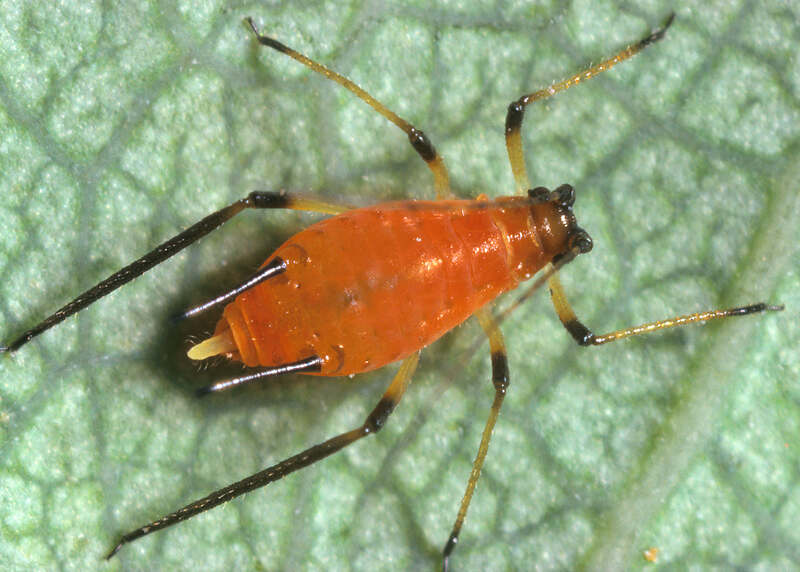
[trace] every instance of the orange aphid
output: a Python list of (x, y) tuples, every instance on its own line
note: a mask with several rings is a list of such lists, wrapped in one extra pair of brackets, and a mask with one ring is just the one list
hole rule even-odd
[(571, 213), (572, 189), (554, 195), (546, 201), (524, 197), (510, 197), (491, 201), (394, 202), (350, 211), (309, 226), (278, 248), (264, 266), (278, 258), (286, 264), (286, 271), (245, 291), (226, 307), (214, 336), (190, 349), (189, 358), (202, 359), (219, 353), (248, 365), (272, 367), (317, 356), (321, 357), (320, 369), (307, 373), (326, 376), (350, 375), (373, 370), (404, 358), (435, 341), (493, 299), (532, 276), (555, 257), (569, 251), (569, 240), (582, 236)]
[[(540, 272), (524, 297), (547, 281), (559, 320), (580, 345), (598, 345), (641, 334), (698, 322), (783, 308), (761, 303), (730, 309), (701, 312), (596, 335), (576, 318), (555, 272), (593, 246), (588, 234), (577, 226), (572, 210), (575, 195), (571, 185), (562, 185), (554, 191), (530, 187), (524, 165), (520, 132), (526, 106), (588, 80), (663, 38), (673, 16), (663, 27), (599, 64), (547, 88), (520, 97), (509, 106), (505, 126), (506, 145), (519, 196), (495, 199), (453, 200), (445, 163), (424, 133), (394, 113), (352, 81), (267, 36), (260, 34), (249, 17), (246, 21), (260, 45), (277, 50), (349, 90), (402, 131), (432, 172), (438, 201), (400, 201), (356, 209), (279, 192), (257, 191), (215, 212), (91, 288), (5, 346), (0, 346), (0, 352), (13, 352), (38, 335), (170, 257), (246, 209), (291, 209), (320, 212), (334, 216), (308, 227), (281, 245), (256, 273), (226, 293), (183, 314), (185, 318), (226, 303), (213, 336), (191, 347), (187, 355), (196, 361), (220, 355), (263, 370), (202, 388), (206, 394), (268, 377), (292, 372), (326, 376), (343, 376), (366, 372), (403, 359), (388, 389), (360, 427), (349, 430), (124, 535), (107, 556), (111, 557), (126, 543), (182, 521), (306, 467), (379, 430), (402, 398), (417, 364), (419, 351), (474, 314), (489, 339), (495, 395), (461, 503), (442, 555), (445, 569), (459, 537), (510, 379), (503, 335), (487, 304)], [(643, 553), (647, 561), (655, 561), (659, 550), (653, 547)]]

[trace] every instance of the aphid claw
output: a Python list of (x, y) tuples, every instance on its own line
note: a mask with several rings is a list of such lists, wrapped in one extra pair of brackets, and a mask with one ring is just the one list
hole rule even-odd
[(124, 544), (124, 541), (119, 541), (113, 548), (105, 557), (105, 560), (109, 560), (121, 549)]
[(215, 392), (215, 384), (211, 384), (197, 389), (195, 392), (195, 397), (201, 398), (206, 396), (214, 392)]
[(184, 320), (189, 317), (186, 311), (182, 311), (182, 312), (174, 314), (168, 317), (168, 322), (172, 325), (178, 324)]
[(639, 45), (640, 48), (646, 47), (648, 45), (659, 41), (664, 38), (665, 34), (672, 24), (675, 18), (675, 14), (673, 11), (668, 17), (664, 25), (660, 28), (656, 30), (651, 34), (640, 42)]

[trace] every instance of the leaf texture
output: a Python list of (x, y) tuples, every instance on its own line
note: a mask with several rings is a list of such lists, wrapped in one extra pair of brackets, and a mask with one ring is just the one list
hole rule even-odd
[[(0, 4), (0, 335), (5, 342), (83, 290), (196, 220), (255, 189), (288, 189), (363, 205), (391, 197), (431, 198), (431, 176), (399, 131), (346, 92), (280, 54), (256, 47), (240, 21), (250, 14), (267, 33), (348, 76), (428, 134), (446, 160), (458, 196), (513, 194), (514, 188), (503, 142), (503, 119), (511, 100), (567, 76), (643, 37), (675, 10), (676, 19), (665, 40), (600, 77), (529, 109), (523, 129), (528, 170), (534, 185), (573, 184), (577, 190), (576, 215), (595, 240), (595, 250), (565, 269), (563, 281), (580, 317), (598, 332), (696, 310), (764, 300), (786, 304), (786, 311), (645, 337), (600, 348), (577, 348), (561, 328), (543, 291), (504, 321), (512, 383), (453, 563), (456, 570), (539, 569), (648, 570), (643, 551), (657, 547), (659, 563), (681, 569), (791, 569), (800, 559), (800, 451), (799, 265), (800, 211), (800, 14), (796, 3), (754, 2), (451, 2), (119, 5), (62, 2), (57, 8), (10, 0)], [(240, 370), (225, 365), (200, 370), (183, 357), (189, 340), (213, 329), (214, 317), (171, 326), (169, 315), (236, 282), (314, 216), (294, 213), (250, 213), (0, 362), (0, 567), (7, 569), (411, 570), (437, 568), (475, 453), (492, 395), (488, 349), (475, 324), (466, 324), (426, 351), (410, 391), (381, 434), (309, 469), (211, 512), (127, 546), (107, 566), (100, 560), (121, 534), (362, 421), (390, 379), (395, 367), (350, 380), (285, 379), (197, 401), (191, 390)]]

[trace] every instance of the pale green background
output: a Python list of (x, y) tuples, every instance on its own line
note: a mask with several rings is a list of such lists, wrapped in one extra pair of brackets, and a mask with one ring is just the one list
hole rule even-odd
[[(240, 19), (251, 14), (270, 34), (345, 73), (429, 134), (447, 161), (460, 196), (514, 192), (501, 132), (509, 101), (567, 75), (641, 37), (675, 9), (678, 17), (666, 40), (602, 77), (530, 110), (524, 128), (527, 162), (534, 185), (575, 184), (578, 219), (595, 239), (595, 251), (568, 267), (563, 278), (578, 313), (598, 331), (678, 313), (766, 299), (786, 303), (787, 311), (585, 350), (575, 346), (558, 323), (543, 291), (504, 324), (513, 382), (454, 562), (454, 569), (651, 569), (641, 551), (659, 547), (659, 569), (787, 569), (800, 561), (800, 359), (798, 233), (800, 222), (800, 6), (795, 2), (491, 2), (349, 2), (147, 5), (64, 2), (59, 9), (5, 0), (0, 8), (0, 335), (4, 342), (112, 271), (207, 213), (257, 188), (300, 190), (364, 204), (386, 197), (431, 197), (430, 176), (401, 133), (348, 94), (275, 52), (255, 49)], [(249, 212), (229, 227), (0, 362), (0, 569), (92, 569), (435, 569), (456, 511), (491, 398), (488, 351), (473, 323), (426, 350), (411, 391), (383, 433), (299, 475), (125, 548), (108, 566), (100, 560), (119, 534), (359, 422), (380, 396), (395, 368), (347, 382), (291, 378), (198, 401), (191, 389), (240, 370), (223, 367), (199, 371), (183, 355), (190, 338), (210, 331), (214, 319), (170, 326), (170, 313), (232, 284), (313, 216)]]

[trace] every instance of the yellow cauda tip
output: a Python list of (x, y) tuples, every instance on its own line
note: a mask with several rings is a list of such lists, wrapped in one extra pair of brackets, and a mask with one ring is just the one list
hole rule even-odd
[(236, 351), (236, 346), (231, 334), (230, 330), (225, 330), (195, 345), (187, 351), (187, 356), (193, 360), (203, 360), (216, 355), (222, 355), (231, 353)]

